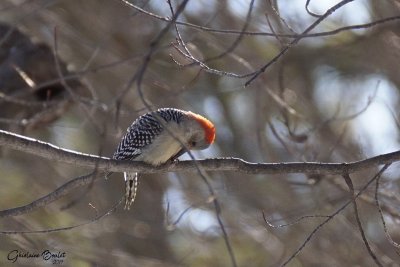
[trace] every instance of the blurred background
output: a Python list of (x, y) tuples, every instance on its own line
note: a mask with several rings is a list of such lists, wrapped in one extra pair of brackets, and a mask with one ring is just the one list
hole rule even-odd
[[(140, 85), (145, 98), (153, 107), (175, 107), (200, 113), (212, 120), (217, 128), (216, 143), (207, 150), (195, 154), (196, 158), (236, 157), (255, 162), (289, 162), (293, 161), (348, 162), (399, 150), (400, 26), (400, 2), (396, 0), (359, 0), (346, 4), (324, 20), (287, 53), (248, 86), (243, 87), (250, 77), (237, 77), (257, 70), (338, 1), (311, 1), (307, 7), (306, 0), (249, 1), (245, 0), (190, 0), (179, 18), (178, 29), (186, 47), (196, 59), (223, 73), (211, 72), (184, 56), (173, 25), (152, 47), (153, 42), (168, 24), (163, 18), (173, 17), (165, 0), (130, 1), (149, 13), (144, 13), (118, 0), (2, 0), (0, 4), (0, 129), (15, 132), (73, 150), (110, 157), (131, 122), (146, 111), (135, 80), (151, 48), (153, 53)], [(196, 173), (142, 175), (137, 199), (129, 212), (120, 207), (114, 213), (86, 226), (56, 233), (0, 235), (0, 262), (4, 267), (12, 264), (6, 259), (10, 250), (40, 252), (46, 249), (66, 252), (64, 266), (232, 266), (207, 186)], [(210, 172), (211, 182), (221, 206), (221, 217), (229, 237), (238, 266), (279, 266), (295, 252), (324, 218), (308, 218), (288, 227), (270, 228), (263, 219), (262, 212), (273, 225), (287, 224), (305, 215), (331, 215), (348, 200), (348, 191), (342, 177), (295, 174), (269, 175), (248, 175), (236, 172)], [(48, 160), (5, 148), (0, 148), (0, 210), (21, 206), (46, 195), (73, 178), (93, 170)], [(0, 230), (36, 230), (63, 227), (85, 222), (110, 209), (124, 193), (123, 174), (113, 174), (109, 180), (99, 179), (92, 185), (75, 191), (47, 206), (21, 216), (1, 218)], [(322, 227), (288, 266), (375, 266), (359, 234), (351, 205)], [(372, 184), (358, 200), (361, 220), (372, 249), (384, 266), (400, 266), (399, 251), (387, 239), (374, 198), (375, 188)], [(388, 231), (394, 240), (400, 243), (400, 185), (399, 164), (392, 164), (380, 180), (379, 199)], [(358, 190), (380, 169), (371, 168), (351, 175)], [(44, 265), (42, 260), (20, 258), (13, 266)], [(365, 24), (390, 17), (394, 19), (366, 27), (349, 28), (345, 31), (334, 31), (343, 27)], [(182, 1), (171, 1), (175, 10)]]

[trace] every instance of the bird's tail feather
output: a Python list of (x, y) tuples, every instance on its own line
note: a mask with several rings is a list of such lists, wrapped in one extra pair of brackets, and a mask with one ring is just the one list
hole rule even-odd
[(114, 173), (112, 172), (105, 172), (104, 175), (106, 181), (109, 177), (110, 176), (112, 176), (110, 175)]
[(125, 209), (129, 210), (131, 205), (132, 205), (136, 197), (138, 185), (138, 173), (131, 173), (125, 172), (124, 175), (126, 187), (125, 190), (125, 204), (124, 209)]

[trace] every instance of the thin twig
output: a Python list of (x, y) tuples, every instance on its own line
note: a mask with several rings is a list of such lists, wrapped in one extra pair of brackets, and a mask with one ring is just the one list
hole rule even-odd
[[(280, 14), (278, 10), (274, 5), (272, 2), (272, 0), (268, 0), (268, 2), (272, 10), (279, 19), (284, 25), (287, 29), (294, 34), (297, 34), (292, 28)], [(279, 35), (279, 33), (276, 37), (280, 37), (282, 36), (277, 36)], [(275, 32), (272, 33), (276, 34)]]
[(290, 226), (295, 225), (299, 223), (303, 220), (307, 219), (324, 218), (329, 218), (332, 216), (330, 215), (305, 215), (298, 218), (293, 221), (290, 222), (285, 224), (275, 225), (269, 220), (267, 219), (264, 211), (262, 211), (263, 219), (264, 221), (269, 227), (274, 228), (281, 228)]
[[(220, 228), (222, 232), (224, 241), (231, 261), (233, 267), (237, 267), (236, 257), (227, 232), (221, 217), (221, 206), (212, 186), (209, 180), (208, 176), (200, 166), (196, 164), (197, 173), (199, 174), (203, 181), (206, 185), (211, 197), (214, 207), (216, 213), (216, 217)], [(178, 41), (185, 50), (185, 54), (189, 55), (192, 59), (196, 60), (190, 52), (182, 38), (176, 23), (174, 23), (175, 28), (177, 35)], [(241, 36), (238, 38), (231, 47), (231, 51), (227, 50), (225, 54), (223, 53), (219, 56), (223, 56), (233, 51), (237, 44), (240, 42)], [(172, 14), (175, 18), (176, 16), (171, 3), (170, 0), (167, 0)], [(250, 15), (251, 13), (254, 0), (251, 1), (247, 18), (250, 19)], [(195, 158), (185, 146), (184, 146), (188, 153), (191, 158), (196, 162)], [(185, 144), (176, 138), (183, 145)], [(245, 26), (247, 28), (247, 22)], [(213, 59), (219, 59), (217, 57)]]
[[(400, 19), (399, 15), (381, 19), (367, 23), (363, 24), (357, 24), (338, 28), (334, 30), (329, 31), (303, 34), (278, 34), (279, 37), (296, 38), (300, 37), (303, 38), (310, 38), (326, 36), (331, 36), (339, 33), (345, 31), (357, 30), (369, 28), (382, 24), (392, 22)], [(231, 30), (217, 29), (186, 22), (178, 21), (177, 19), (176, 24), (195, 29), (200, 31), (216, 33), (221, 34), (238, 35), (238, 34), (275, 37), (276, 35), (274, 33), (266, 32), (246, 31), (236, 30)], [(125, 0), (120, 0), (129, 6), (143, 13), (161, 21), (170, 22), (171, 18), (161, 16), (147, 11)]]
[[(175, 22), (179, 16), (184, 10), (189, 0), (185, 0), (177, 7), (176, 12), (173, 12), (172, 6), (170, 6), (172, 13), (172, 17), (169, 23), (164, 27), (150, 44), (149, 50), (144, 58), (141, 66), (131, 78), (126, 87), (123, 93), (127, 92), (132, 85), (136, 82), (137, 91), (142, 102), (145, 107), (150, 111), (152, 111), (152, 107), (145, 98), (142, 88), (142, 81), (149, 64), (151, 61), (155, 50), (164, 36), (169, 30), (171, 26), (176, 26)], [(214, 192), (211, 185), (208, 180), (205, 173), (197, 163), (197, 162), (193, 156), (182, 141), (168, 128), (162, 120), (157, 119), (163, 126), (166, 131), (179, 142), (181, 143), (182, 147), (184, 147), (194, 162), (194, 166), (196, 170), (202, 178), (206, 185), (214, 200), (213, 202), (216, 210), (218, 222), (223, 233), (224, 240), (226, 244), (229, 254), (231, 258), (232, 264), (235, 267), (237, 266), (234, 256), (233, 251), (228, 238), (227, 233), (220, 217), (220, 207), (219, 203), (216, 199)], [(128, 1), (127, 4), (131, 4)], [(126, 2), (125, 0), (122, 1)]]
[(48, 194), (26, 205), (0, 211), (0, 218), (5, 217), (22, 215), (30, 212), (38, 208), (43, 207), (59, 199), (75, 189), (86, 185), (92, 183), (94, 173), (90, 173), (90, 174), (78, 177), (73, 179), (62, 185), (55, 190)]
[[(8, 235), (17, 234), (37, 234), (46, 233), (59, 232), (69, 230), (90, 224), (100, 220), (114, 212), (124, 199), (124, 197), (122, 197), (118, 202), (105, 212), (99, 215), (88, 221), (78, 224), (70, 226), (50, 229), (38, 230), (17, 231), (0, 231), (0, 234)], [(97, 211), (96, 209), (96, 213), (97, 215)]]
[[(329, 216), (327, 216), (328, 218), (321, 223), (309, 234), (305, 240), (293, 254), (280, 266), (283, 267), (285, 266), (289, 263), (299, 254), (310, 241), (317, 232), (326, 224), (331, 220), (338, 214), (341, 212), (349, 205), (353, 202), (353, 199), (348, 201), (333, 213)], [(377, 174), (373, 177), (361, 188), (359, 192), (355, 195), (354, 200), (358, 198), (377, 178), (381, 176), (386, 169), (391, 165), (389, 164), (385, 164)]]
[[(247, 86), (251, 84), (261, 73), (265, 72), (266, 69), (277, 61), (285, 54), (289, 51), (289, 49), (298, 43), (303, 37), (300, 34), (298, 37), (294, 39), (287, 45), (272, 59), (258, 70), (252, 74), (252, 76), (247, 82), (246, 80), (245, 86)], [(305, 30), (301, 33), (303, 34), (307, 34), (317, 26), (324, 20), (337, 10), (343, 6), (355, 0), (344, 0), (329, 9)]]
[(307, 0), (305, 6), (305, 8), (308, 14), (312, 16), (318, 18), (322, 16), (320, 15), (319, 15), (309, 10), (309, 5), (311, 0)]
[(355, 195), (354, 186), (350, 176), (348, 173), (342, 174), (350, 192), (350, 197), (352, 201), (354, 210), (354, 214), (356, 219), (357, 225), (364, 243), (371, 257), (375, 262), (378, 266), (383, 267), (383, 266), (380, 262), (375, 254), (372, 250), (367, 239), (361, 222), (357, 204), (355, 197)]
[(58, 51), (58, 43), (57, 28), (55, 28), (54, 31), (54, 48), (53, 48), (55, 64), (56, 70), (60, 80), (61, 85), (62, 85), (69, 94), (74, 102), (78, 104), (78, 107), (82, 108), (82, 109), (86, 114), (92, 125), (93, 125), (99, 132), (101, 128), (96, 121), (95, 117), (94, 119), (94, 114), (96, 107), (93, 106), (90, 110), (88, 108), (82, 101), (79, 95), (74, 92), (74, 91), (66, 81), (64, 78), (64, 74), (63, 74), (59, 60)]
[(249, 8), (246, 17), (245, 22), (239, 34), (232, 44), (226, 50), (220, 54), (209, 58), (204, 60), (206, 62), (208, 62), (223, 58), (225, 56), (233, 52), (242, 40), (244, 35), (243, 33), (246, 31), (249, 25), (251, 19), (251, 15), (253, 10), (254, 4), (254, 0), (251, 0), (249, 4)]
[(378, 195), (380, 178), (379, 176), (377, 180), (376, 178), (375, 192), (374, 196), (375, 202), (375, 204), (377, 207), (380, 217), (383, 227), (387, 239), (395, 248), (400, 249), (400, 244), (394, 241), (388, 231), (385, 219), (384, 218), (381, 206), (379, 202)]

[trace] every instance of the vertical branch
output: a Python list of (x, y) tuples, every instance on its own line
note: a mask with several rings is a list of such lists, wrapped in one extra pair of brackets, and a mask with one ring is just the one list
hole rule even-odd
[(360, 218), (357, 204), (356, 199), (356, 195), (355, 195), (353, 183), (349, 174), (344, 172), (343, 177), (349, 189), (352, 202), (354, 210), (354, 213), (358, 227), (359, 230), (364, 243), (370, 255), (375, 262), (377, 266), (383, 267), (383, 266), (380, 262), (375, 254), (372, 250), (365, 235), (362, 224)]
[(376, 181), (375, 192), (374, 196), (375, 200), (375, 204), (377, 207), (380, 217), (383, 227), (386, 237), (391, 244), (398, 249), (400, 249), (400, 244), (394, 241), (390, 235), (387, 228), (386, 223), (384, 218), (382, 209), (379, 202), (378, 195), (380, 178), (379, 176), (378, 179)]
[[(226, 230), (223, 222), (221, 216), (221, 206), (214, 191), (214, 190), (209, 181), (208, 176), (202, 168), (198, 165), (195, 160), (197, 172), (205, 183), (210, 194), (210, 199), (212, 200), (216, 214), (217, 220), (221, 230), (223, 234), (224, 241), (233, 267), (237, 267), (236, 258), (231, 244), (229, 236)], [(190, 55), (190, 52), (182, 38), (176, 23), (174, 23), (175, 30), (177, 34), (178, 43), (183, 46), (187, 54)], [(176, 17), (170, 0), (167, 0), (173, 17)], [(248, 15), (249, 18), (250, 16), (254, 0), (252, 0), (250, 9)], [(191, 152), (187, 150), (190, 157), (194, 160), (195, 159)], [(240, 39), (239, 37), (238, 42), (239, 44)], [(232, 46), (232, 51), (234, 48)]]

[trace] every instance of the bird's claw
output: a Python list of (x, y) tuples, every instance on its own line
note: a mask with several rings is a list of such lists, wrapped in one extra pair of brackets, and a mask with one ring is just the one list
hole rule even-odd
[(180, 161), (179, 160), (178, 158), (174, 158), (170, 160), (170, 164), (176, 164)]

